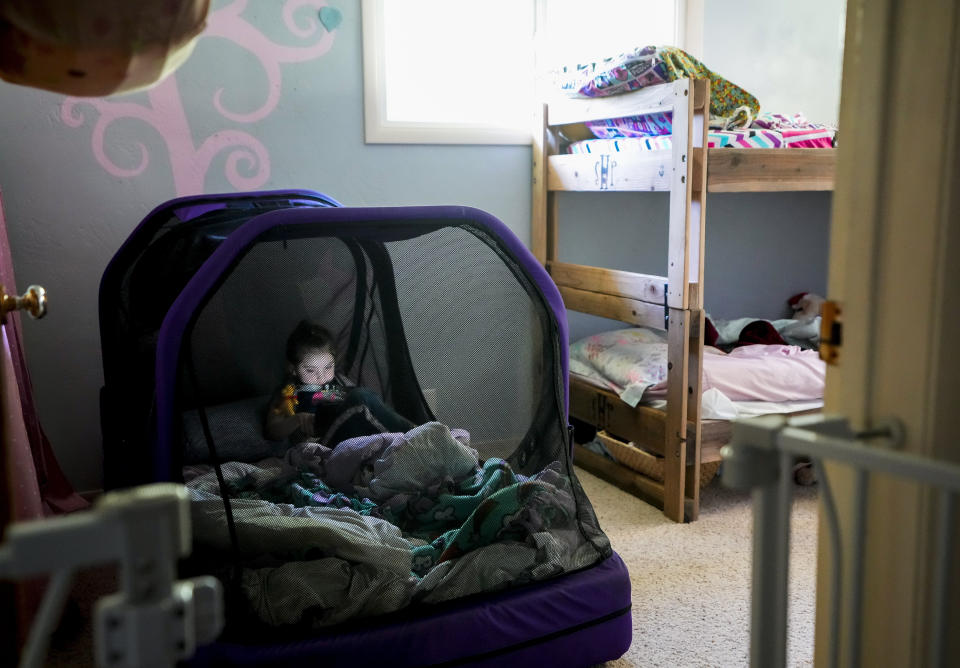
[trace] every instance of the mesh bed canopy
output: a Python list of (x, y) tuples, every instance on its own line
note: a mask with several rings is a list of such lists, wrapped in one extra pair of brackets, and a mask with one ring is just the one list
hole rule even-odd
[[(130, 397), (142, 430), (149, 434), (149, 448), (133, 457), (146, 480), (183, 480), (191, 495), (196, 558), (189, 569), (218, 575), (228, 590), (228, 636), (241, 643), (252, 626), (284, 638), (341, 628), (350, 624), (541, 581), (591, 566), (611, 556), (610, 546), (572, 470), (567, 422), (566, 327), (561, 301), (545, 272), (501, 222), (478, 210), (460, 207), (345, 208), (326, 198), (298, 197), (287, 193), (255, 208), (216, 209), (179, 224), (180, 236), (158, 251), (155, 234), (120, 271), (132, 305), (147, 293), (152, 300), (117, 317), (114, 330), (140, 365), (155, 359), (146, 396)], [(343, 396), (372, 401), (411, 428), (402, 430), (373, 429), (338, 441), (296, 430), (286, 439), (266, 438), (264, 424), (285, 408), (298, 415), (305, 407), (284, 393), (294, 365), (284, 356), (289, 335), (301, 321), (320, 322), (332, 337), (329, 349)], [(151, 253), (168, 257), (163, 271), (179, 283), (161, 286), (144, 279)], [(111, 359), (118, 369), (142, 373), (128, 363)], [(105, 353), (106, 396), (113, 391)], [(335, 425), (346, 413), (334, 402)], [(363, 403), (361, 415), (376, 414)]]

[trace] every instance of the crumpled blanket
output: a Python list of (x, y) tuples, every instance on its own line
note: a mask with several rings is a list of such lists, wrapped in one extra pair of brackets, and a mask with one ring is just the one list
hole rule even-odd
[[(429, 422), (403, 434), (381, 434), (348, 440), (333, 449), (307, 442), (290, 448), (283, 458), (271, 458), (251, 465), (232, 461), (221, 466), (228, 487), (241, 554), (270, 562), (264, 567), (243, 569), (241, 587), (253, 611), (268, 624), (291, 624), (307, 618), (314, 627), (337, 623), (347, 618), (396, 610), (414, 600), (436, 601), (538, 579), (586, 566), (610, 551), (604, 536), (588, 542), (581, 532), (570, 481), (555, 464), (530, 477), (517, 475), (504, 460), (490, 459), (480, 464), (476, 451), (469, 447), (469, 433)], [(196, 464), (183, 470), (191, 494), (195, 540), (219, 550), (230, 550), (224, 506), (213, 470)]]

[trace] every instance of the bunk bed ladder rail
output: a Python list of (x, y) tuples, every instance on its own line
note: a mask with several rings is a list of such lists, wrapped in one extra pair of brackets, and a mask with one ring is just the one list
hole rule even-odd
[[(708, 80), (680, 79), (618, 96), (585, 100), (561, 100), (539, 106), (533, 138), (533, 200), (530, 248), (556, 282), (567, 309), (597, 315), (632, 325), (668, 331), (668, 394), (661, 443), (657, 444), (664, 457), (664, 481), (656, 496), (662, 501), (665, 514), (675, 521), (694, 520), (699, 514), (700, 402), (689, 397), (700, 397), (702, 333), (704, 210), (706, 194), (706, 157), (710, 94)], [(669, 191), (667, 276), (659, 276), (567, 263), (558, 261), (558, 191)], [(672, 148), (646, 154), (591, 155), (563, 154), (566, 143), (587, 133), (586, 122), (653, 113), (672, 113)], [(604, 398), (595, 398), (590, 406), (596, 420), (608, 419)], [(690, 422), (694, 424), (692, 443), (688, 437)]]
[[(730, 487), (753, 491), (754, 536), (751, 617), (751, 666), (786, 666), (787, 597), (791, 506), (793, 480), (791, 472), (798, 458), (805, 457), (812, 459), (823, 500), (833, 566), (830, 591), (828, 667), (861, 665), (860, 621), (863, 593), (863, 558), (867, 525), (867, 493), (871, 473), (881, 473), (936, 489), (938, 507), (935, 567), (929, 587), (931, 624), (925, 664), (936, 667), (947, 666), (945, 652), (949, 577), (957, 519), (957, 498), (960, 494), (960, 465), (893, 450), (902, 440), (902, 430), (896, 422), (870, 433), (852, 434), (845, 419), (810, 415), (788, 420), (779, 415), (734, 422), (733, 440), (723, 448), (723, 483)], [(824, 465), (825, 460), (847, 465), (854, 469), (849, 556), (844, 557), (837, 509)], [(846, 617), (846, 636), (843, 660), (839, 658), (841, 607)]]

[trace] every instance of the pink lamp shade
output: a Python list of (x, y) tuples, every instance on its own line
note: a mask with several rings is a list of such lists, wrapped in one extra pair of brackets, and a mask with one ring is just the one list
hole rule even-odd
[(159, 81), (176, 69), (189, 57), (197, 38), (204, 28), (210, 0), (99, 0), (94, 3), (71, 0), (0, 0), (0, 80), (75, 96), (103, 96), (145, 88)]

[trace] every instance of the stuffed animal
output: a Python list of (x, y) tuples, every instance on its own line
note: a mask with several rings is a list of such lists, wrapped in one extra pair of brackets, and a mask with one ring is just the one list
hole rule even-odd
[(825, 300), (824, 298), (816, 294), (803, 292), (796, 294), (788, 299), (788, 303), (793, 311), (793, 318), (800, 321), (807, 322), (812, 322), (820, 313), (821, 307)]
[(283, 414), (291, 416), (295, 414), (298, 403), (296, 388), (293, 384), (287, 384), (282, 391), (282, 401), (280, 408)]

